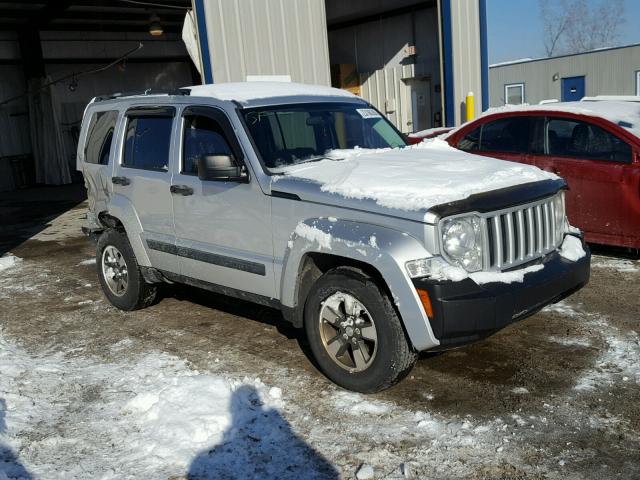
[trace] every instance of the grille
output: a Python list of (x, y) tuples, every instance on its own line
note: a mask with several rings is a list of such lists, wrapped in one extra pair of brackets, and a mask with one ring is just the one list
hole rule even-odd
[(484, 260), (485, 268), (492, 270), (504, 270), (530, 261), (541, 257), (557, 248), (562, 240), (562, 224), (557, 224), (556, 218), (564, 219), (564, 212), (556, 212), (557, 208), (563, 208), (562, 198), (554, 196), (541, 201), (491, 213), (485, 216), (487, 240)]

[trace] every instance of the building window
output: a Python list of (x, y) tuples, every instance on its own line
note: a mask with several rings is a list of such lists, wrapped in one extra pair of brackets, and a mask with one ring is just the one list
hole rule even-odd
[(505, 85), (505, 105), (520, 105), (525, 102), (524, 83), (519, 83), (515, 84), (509, 84)]
[(636, 95), (639, 96), (640, 96), (640, 71), (636, 71)]

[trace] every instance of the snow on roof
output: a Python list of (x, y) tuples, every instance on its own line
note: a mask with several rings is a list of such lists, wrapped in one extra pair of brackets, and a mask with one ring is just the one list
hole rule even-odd
[(530, 57), (526, 57), (524, 58), (516, 59), (494, 63), (489, 65), (489, 68), (514, 64), (531, 61), (535, 59)]
[(359, 98), (345, 90), (324, 86), (303, 84), (288, 82), (260, 81), (253, 81), (251, 82), (227, 83), (200, 85), (188, 87), (192, 96), (214, 97), (221, 100), (236, 101), (243, 103), (248, 103), (253, 101), (280, 97), (319, 96)]
[(466, 198), (473, 194), (532, 182), (559, 178), (555, 175), (532, 166), (471, 154), (455, 149), (443, 140), (437, 138), (404, 148), (335, 150), (326, 154), (327, 160), (285, 167), (279, 172), (287, 176), (319, 183), (322, 191), (356, 199), (371, 199), (383, 207), (408, 211), (425, 210), (437, 205)]
[(491, 114), (503, 111), (557, 111), (602, 118), (620, 126), (634, 135), (640, 138), (640, 103), (625, 101), (589, 101), (585, 102), (565, 102), (549, 103), (541, 105), (508, 105), (504, 107), (493, 108), (488, 110), (485, 114)]

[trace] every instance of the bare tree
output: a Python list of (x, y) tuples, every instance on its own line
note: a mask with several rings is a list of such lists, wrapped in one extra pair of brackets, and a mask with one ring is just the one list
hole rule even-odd
[(600, 0), (595, 4), (586, 0), (539, 0), (540, 6), (540, 15), (543, 23), (544, 35), (544, 45), (547, 56), (562, 53), (576, 53), (611, 46), (619, 39), (620, 29), (625, 22), (625, 0)]

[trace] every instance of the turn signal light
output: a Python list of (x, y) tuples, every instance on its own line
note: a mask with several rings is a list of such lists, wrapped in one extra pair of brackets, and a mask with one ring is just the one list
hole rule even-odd
[(431, 319), (433, 318), (433, 310), (430, 298), (428, 292), (424, 290), (418, 289), (417, 290), (417, 291), (425, 312), (427, 316)]

